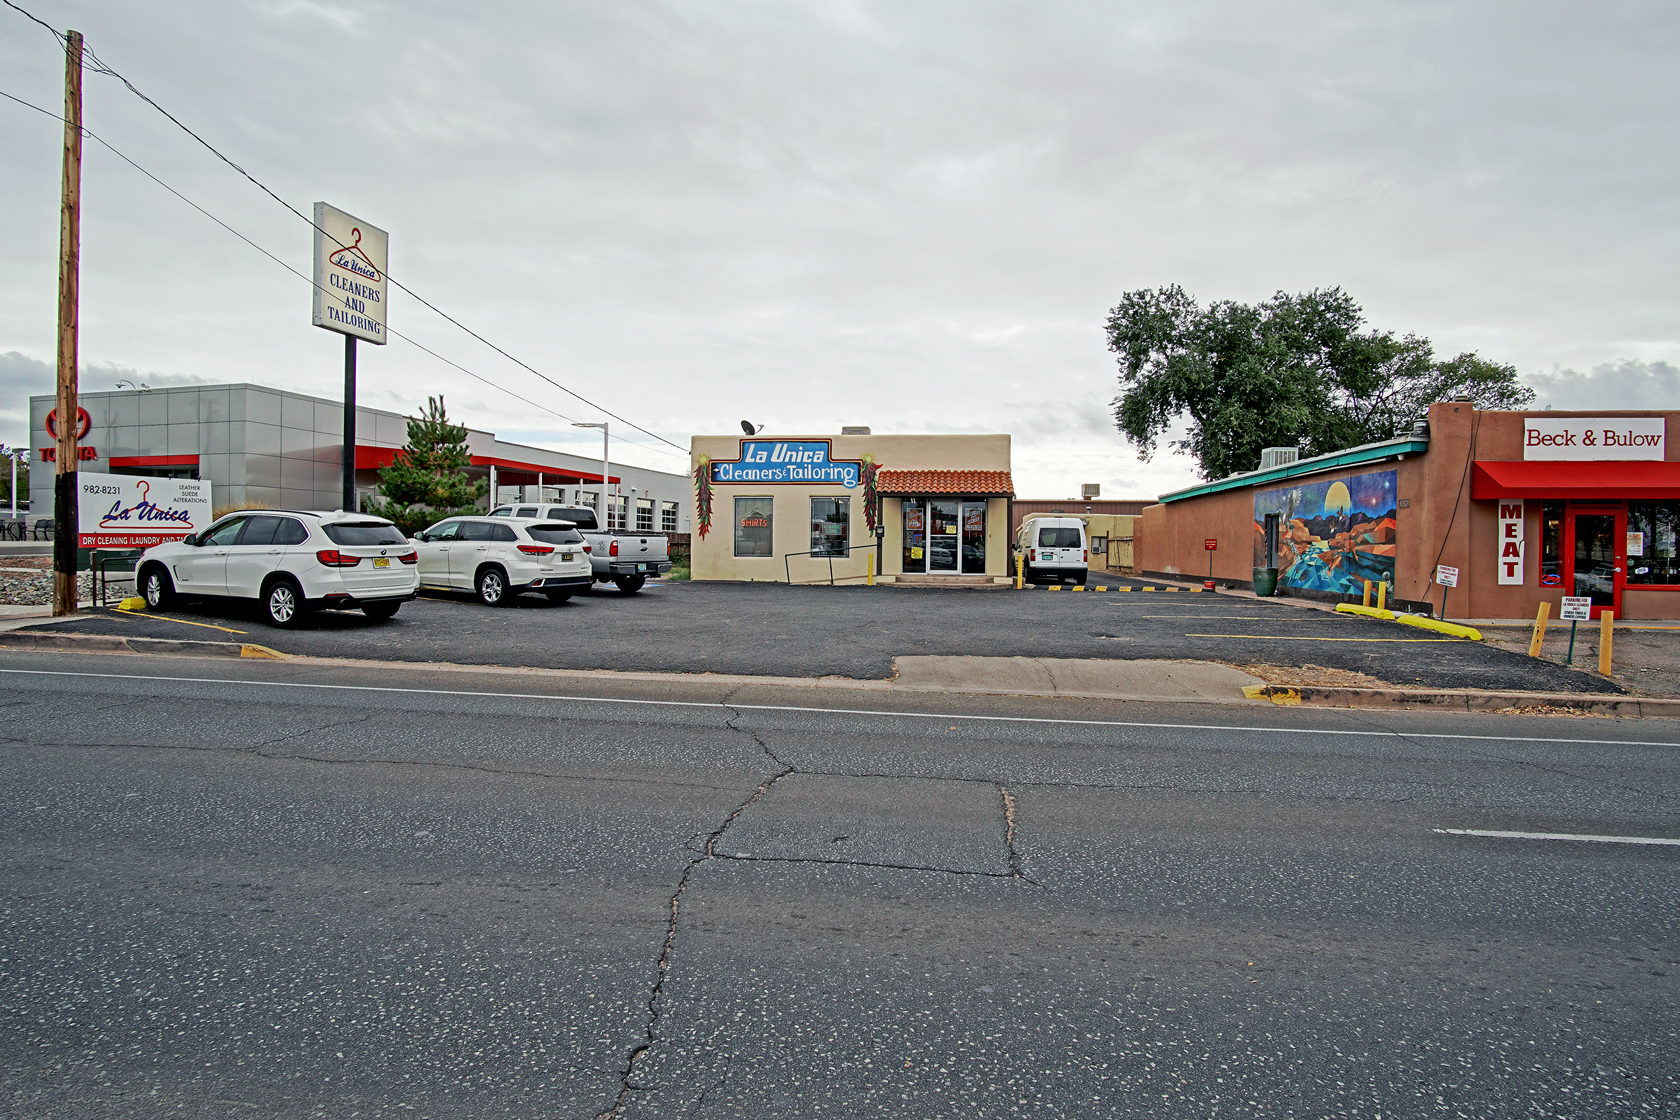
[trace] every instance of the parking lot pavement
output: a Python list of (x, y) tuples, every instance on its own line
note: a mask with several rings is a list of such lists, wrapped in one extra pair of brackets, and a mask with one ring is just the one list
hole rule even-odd
[(1291, 605), (1192, 592), (1109, 594), (706, 583), (651, 583), (637, 596), (602, 590), (556, 605), (533, 594), (506, 608), (485, 608), (467, 596), (432, 596), (406, 605), (395, 619), (380, 623), (355, 612), (323, 612), (295, 631), (273, 629), (237, 603), (187, 604), (157, 615), (97, 612), (56, 625), (69, 632), (263, 643), (285, 653), (324, 657), (552, 668), (873, 679), (891, 678), (894, 656), (914, 654), (1219, 661), (1232, 664), (1313, 665), (1356, 672), (1407, 687), (1612, 692), (1619, 687), (1597, 676), (1506, 650), (1377, 621)]

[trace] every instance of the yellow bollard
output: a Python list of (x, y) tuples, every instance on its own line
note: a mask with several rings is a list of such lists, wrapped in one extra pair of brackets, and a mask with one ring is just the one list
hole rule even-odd
[(1023, 588), (1023, 577), (1024, 555), (1016, 554), (1016, 561), (1015, 589), (1019, 590)]
[(1550, 602), (1540, 602), (1533, 628), (1529, 650), (1529, 657), (1540, 657), (1550, 609)]
[(1363, 596), (1362, 605), (1366, 607), (1371, 607), (1372, 583), (1370, 580), (1363, 580)]
[(1385, 609), (1386, 591), (1386, 581), (1377, 583), (1377, 609)]
[(1614, 613), (1610, 610), (1604, 610), (1601, 615), (1601, 631), (1599, 655), (1599, 672), (1606, 677), (1611, 676), (1612, 660), (1612, 646)]
[(867, 586), (875, 586), (875, 557), (873, 552), (869, 552), (866, 557), (867, 569)]

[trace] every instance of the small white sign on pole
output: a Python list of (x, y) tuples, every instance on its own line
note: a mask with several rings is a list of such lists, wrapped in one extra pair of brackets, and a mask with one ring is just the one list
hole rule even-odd
[(1502, 585), (1520, 585), (1524, 583), (1524, 504), (1521, 500), (1499, 499), (1497, 503), (1498, 509), (1498, 583)]
[(1459, 570), (1455, 567), (1438, 564), (1435, 583), (1445, 587), (1457, 587)]
[(211, 482), (200, 480), (78, 472), (79, 548), (142, 548), (177, 540), (208, 527), (212, 519)]
[(388, 233), (320, 201), (314, 205), (314, 290), (312, 324), (381, 345), (386, 344)]
[(1559, 616), (1560, 620), (1589, 621), (1591, 616), (1592, 599), (1588, 596), (1563, 596), (1562, 601), (1562, 608)]

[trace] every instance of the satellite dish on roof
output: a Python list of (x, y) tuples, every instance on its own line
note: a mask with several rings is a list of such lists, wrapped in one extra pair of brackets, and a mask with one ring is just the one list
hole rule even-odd
[(752, 422), (743, 419), (740, 423), (742, 430), (749, 436), (754, 435), (763, 429), (763, 424), (755, 426)]

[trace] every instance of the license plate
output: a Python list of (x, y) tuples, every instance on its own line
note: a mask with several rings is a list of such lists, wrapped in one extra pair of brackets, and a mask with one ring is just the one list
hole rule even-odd
[(573, 553), (568, 552), (566, 553), (562, 553), (560, 559), (564, 562), (572, 561), (574, 557)]
[(637, 570), (644, 572), (648, 570), (648, 565), (644, 564), (637, 564)]
[(387, 568), (390, 566), (390, 562), (389, 558), (380, 557), (382, 558), (375, 558), (373, 562), (373, 568)]

